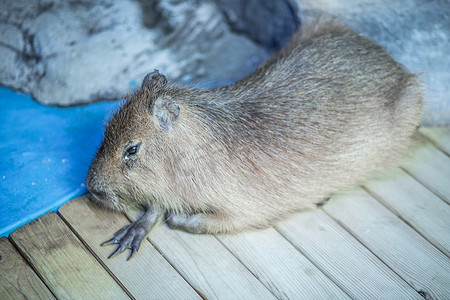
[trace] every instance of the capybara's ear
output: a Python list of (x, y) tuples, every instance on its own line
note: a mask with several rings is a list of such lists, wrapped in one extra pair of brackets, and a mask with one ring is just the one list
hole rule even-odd
[(164, 88), (167, 84), (167, 79), (164, 75), (159, 73), (159, 71), (155, 69), (154, 71), (147, 74), (144, 78), (142, 84), (142, 88), (147, 88), (152, 91), (159, 91)]
[(167, 132), (169, 132), (175, 125), (180, 113), (180, 108), (178, 104), (171, 97), (167, 96), (158, 97), (154, 103), (152, 114), (155, 121), (161, 128)]

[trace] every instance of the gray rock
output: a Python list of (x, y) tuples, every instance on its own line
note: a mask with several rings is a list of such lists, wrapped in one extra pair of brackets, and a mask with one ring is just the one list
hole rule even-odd
[[(2, 0), (0, 4), (0, 53), (1, 61), (0, 84), (29, 93), (41, 103), (62, 106), (86, 103), (98, 100), (122, 98), (140, 84), (145, 74), (157, 68), (171, 80), (202, 85), (219, 85), (234, 81), (244, 76), (264, 60), (273, 48), (252, 40), (253, 33), (247, 33), (243, 27), (239, 33), (231, 28), (220, 7), (212, 0), (146, 0), (60, 1), (55, 0), (39, 1), (26, 0), (8, 1)], [(281, 29), (298, 26), (285, 23), (298, 22), (292, 15), (296, 9), (290, 3), (289, 18), (285, 19), (281, 13), (277, 15), (275, 30), (269, 34), (278, 35)], [(253, 3), (253, 9), (257, 9), (257, 4)]]
[(450, 61), (449, 57), (450, 41), (450, 5), (448, 0), (436, 0), (432, 1), (412, 0), (365, 0), (361, 1), (343, 0), (297, 0), (299, 6), (305, 14), (304, 18), (322, 12), (344, 19), (346, 24), (374, 40), (385, 47), (390, 54), (412, 72), (422, 73), (421, 78), (424, 84), (425, 98), (425, 114), (422, 124), (427, 125), (450, 125)]
[(236, 32), (246, 34), (255, 42), (269, 49), (275, 50), (280, 48), (287, 43), (294, 32), (296, 32), (300, 25), (300, 20), (298, 14), (298, 7), (295, 1), (251, 0), (241, 1), (243, 0), (215, 0), (224, 14), (232, 30)]
[(301, 15), (302, 20), (319, 11), (340, 17), (349, 25), (382, 45), (400, 62), (413, 72), (421, 72), (425, 88), (425, 125), (450, 125), (450, 61), (447, 53), (450, 48), (450, 9), (447, 0), (422, 1), (418, 0), (364, 0), (360, 1), (342, 0), (246, 0), (126, 0), (118, 1), (108, 0), (96, 1), (18, 0), (14, 1), (0, 0), (0, 69), (0, 84), (24, 91), (42, 103), (64, 106), (101, 100), (121, 98), (139, 85), (147, 72), (158, 69), (174, 81), (205, 86), (225, 84), (243, 77), (265, 59), (273, 48), (283, 44), (300, 23), (294, 12), (299, 8), (306, 13)]

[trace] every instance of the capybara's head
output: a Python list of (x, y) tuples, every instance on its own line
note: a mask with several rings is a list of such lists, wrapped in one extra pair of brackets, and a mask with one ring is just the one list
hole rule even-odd
[(168, 86), (167, 79), (156, 70), (145, 77), (141, 89), (128, 98), (120, 108), (114, 114), (105, 129), (104, 138), (90, 167), (86, 180), (87, 188), (94, 200), (112, 209), (122, 211), (132, 207), (138, 207), (154, 200), (163, 198), (162, 194), (167, 188), (167, 180), (165, 175), (168, 171), (167, 165), (173, 163), (168, 157), (175, 151), (171, 137), (174, 133), (180, 113), (180, 107), (167, 90)]

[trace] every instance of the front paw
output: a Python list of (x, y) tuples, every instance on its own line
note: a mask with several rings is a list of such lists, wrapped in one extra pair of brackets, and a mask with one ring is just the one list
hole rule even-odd
[(101, 244), (101, 246), (108, 245), (118, 244), (116, 250), (109, 255), (108, 259), (116, 255), (122, 253), (126, 249), (131, 249), (130, 254), (127, 260), (131, 259), (137, 252), (142, 242), (145, 238), (149, 230), (143, 224), (139, 222), (135, 222), (135, 223), (127, 225), (115, 233), (113, 238)]

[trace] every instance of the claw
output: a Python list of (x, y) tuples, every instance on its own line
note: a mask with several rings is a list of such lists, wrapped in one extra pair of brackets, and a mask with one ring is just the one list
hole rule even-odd
[(117, 254), (118, 254), (122, 252), (124, 251), (118, 252), (120, 247), (119, 245), (108, 257), (109, 260), (111, 258)]
[(101, 242), (100, 246), (104, 247), (102, 246), (109, 245), (118, 244), (119, 240), (115, 237), (113, 237), (113, 238), (102, 243)]
[(152, 227), (160, 220), (162, 216), (162, 212), (158, 210), (147, 210), (141, 217), (133, 223), (125, 226), (119, 230), (115, 233), (113, 238), (109, 240), (102, 243), (101, 246), (109, 245), (118, 244), (118, 247), (108, 256), (108, 260), (109, 259), (123, 252), (127, 249), (130, 249), (130, 254), (126, 260), (130, 260), (138, 251), (142, 242)]
[(132, 224), (130, 224), (125, 226), (116, 232), (114, 233), (113, 238), (109, 240), (102, 243), (101, 246), (117, 244), (120, 244), (123, 238), (123, 237), (127, 235), (128, 231)]
[(108, 259), (123, 252), (127, 249), (131, 247), (130, 246), (126, 244), (119, 244), (119, 245), (114, 252), (109, 255)]
[(128, 262), (131, 258), (135, 257), (134, 256), (137, 252), (139, 248), (139, 246), (137, 247), (132, 247), (130, 253), (130, 254), (127, 259)]

